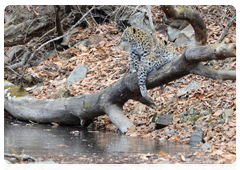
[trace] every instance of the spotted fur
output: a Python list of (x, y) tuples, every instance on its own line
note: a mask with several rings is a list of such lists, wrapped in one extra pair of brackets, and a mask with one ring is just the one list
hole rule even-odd
[(129, 42), (130, 46), (130, 73), (137, 72), (138, 78), (138, 82), (141, 94), (146, 100), (153, 104), (154, 103), (150, 97), (149, 97), (147, 92), (146, 83), (147, 75), (153, 70), (155, 70), (172, 61), (177, 55), (177, 54), (174, 47), (173, 48), (173, 44), (168, 41), (162, 40), (160, 40), (159, 44), (154, 52), (152, 52), (153, 45), (153, 41), (152, 36), (148, 33), (136, 27), (128, 27), (124, 32), (122, 37), (122, 41), (127, 42)]
[(129, 54), (130, 58), (130, 73), (133, 73), (138, 71), (138, 67), (140, 63), (144, 60), (145, 57), (151, 53), (153, 46), (153, 40), (151, 35), (147, 32), (136, 27), (131, 26), (131, 27), (126, 28), (122, 36), (122, 41), (124, 42), (128, 42), (130, 46)]
[(173, 46), (171, 43), (164, 40), (159, 41), (159, 45), (155, 51), (155, 52), (145, 57), (145, 58), (139, 66), (138, 73), (138, 81), (141, 94), (144, 98), (148, 98), (149, 101), (150, 99), (150, 97), (148, 95), (146, 86), (146, 82), (147, 76), (152, 70), (156, 70), (168, 63), (172, 61), (177, 55)]

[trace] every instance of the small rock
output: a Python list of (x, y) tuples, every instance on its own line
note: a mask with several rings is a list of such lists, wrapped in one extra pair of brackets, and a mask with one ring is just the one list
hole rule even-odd
[(233, 109), (225, 109), (222, 113), (222, 118), (225, 119), (232, 115), (234, 113)]
[(183, 33), (180, 33), (178, 37), (175, 42), (174, 46), (177, 47), (187, 46), (191, 41), (192, 40)]
[(173, 28), (169, 26), (168, 25), (167, 31), (169, 39), (169, 41), (175, 41), (179, 35), (180, 34), (180, 30), (176, 29), (177, 28)]
[(210, 110), (203, 110), (199, 113), (205, 116), (209, 114), (210, 114)]
[(208, 143), (204, 143), (202, 146), (202, 150), (205, 152), (212, 152), (212, 145), (211, 144), (207, 142)]
[(86, 76), (88, 66), (84, 65), (78, 65), (71, 73), (67, 79), (66, 83), (68, 86), (73, 84), (77, 82), (82, 78), (85, 78)]
[(194, 145), (195, 145), (200, 142), (203, 142), (204, 134), (203, 129), (202, 131), (202, 126), (200, 125), (196, 127), (194, 132), (192, 134), (190, 138), (189, 144)]
[(18, 56), (22, 54), (20, 53), (23, 53), (26, 48), (22, 45), (16, 45), (18, 46), (14, 46), (10, 48), (8, 49), (10, 50), (5, 51), (6, 56), (5, 54), (4, 57), (4, 61), (8, 63), (15, 59), (16, 57), (20, 57)]
[(192, 91), (190, 90), (198, 89), (201, 85), (201, 84), (195, 81), (192, 81), (190, 84), (183, 88), (179, 90), (178, 91), (177, 96), (179, 97), (185, 95), (186, 93)]
[(167, 135), (174, 133), (174, 129), (171, 129), (171, 130), (165, 133)]
[(160, 129), (165, 127), (170, 123), (172, 122), (173, 118), (173, 116), (168, 114), (167, 115), (163, 115), (159, 117), (156, 121), (156, 124), (155, 129)]
[(192, 25), (189, 24), (189, 25), (182, 30), (180, 34), (183, 34), (187, 37), (191, 39), (192, 36), (193, 38), (194, 34), (194, 30), (192, 26)]
[(222, 124), (226, 121), (223, 119), (219, 119), (221, 120), (217, 120), (217, 124)]
[(12, 167), (12, 163), (7, 160), (4, 160), (4, 169), (10, 169)]
[(149, 20), (145, 17), (145, 13), (143, 12), (137, 12), (134, 14), (129, 16), (128, 24), (131, 24), (129, 25), (134, 26), (149, 32), (151, 32), (151, 28), (149, 24)]
[(193, 115), (194, 113), (194, 111), (192, 107), (191, 109), (187, 111), (188, 116), (189, 115)]
[(193, 108), (189, 110), (178, 115), (180, 117), (178, 118), (183, 118), (189, 116), (190, 115), (194, 115), (194, 111)]
[(180, 117), (178, 118), (182, 118), (181, 119), (185, 117), (185, 113), (187, 112), (184, 112), (178, 115)]
[(175, 47), (179, 47), (189, 45), (193, 44), (192, 45), (196, 44), (195, 43), (194, 34), (194, 30), (192, 26), (190, 25), (187, 26), (187, 27), (182, 30), (179, 34), (179, 35), (174, 44)]

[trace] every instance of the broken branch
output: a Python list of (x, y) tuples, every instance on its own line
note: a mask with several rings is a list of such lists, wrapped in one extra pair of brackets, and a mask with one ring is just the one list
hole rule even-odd
[(190, 63), (190, 61), (195, 62), (207, 61), (212, 60), (221, 60), (232, 57), (236, 57), (236, 44), (234, 43), (230, 43), (232, 44), (214, 44), (206, 46), (200, 46), (192, 48), (186, 50), (186, 58)]
[(191, 70), (191, 74), (192, 73), (203, 76), (211, 78), (217, 80), (236, 80), (236, 71), (226, 70), (215, 70), (205, 66), (200, 63), (195, 67), (195, 68)]

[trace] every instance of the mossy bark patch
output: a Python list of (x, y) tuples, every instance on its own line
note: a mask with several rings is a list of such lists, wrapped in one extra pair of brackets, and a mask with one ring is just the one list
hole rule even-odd
[(5, 85), (4, 87), (5, 88), (3, 89), (8, 91), (5, 93), (10, 93), (10, 96), (12, 97), (16, 96), (14, 97), (22, 97), (30, 94), (28, 94), (28, 93), (21, 89), (20, 88), (19, 86), (14, 85), (10, 85), (8, 83), (5, 83), (9, 85)]

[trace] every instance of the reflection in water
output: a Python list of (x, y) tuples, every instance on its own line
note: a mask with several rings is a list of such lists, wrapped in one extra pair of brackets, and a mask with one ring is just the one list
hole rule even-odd
[[(5, 121), (4, 130), (4, 152), (12, 154), (26, 154), (34, 156), (35, 155), (55, 155), (70, 156), (93, 155), (113, 155), (146, 153), (157, 153), (160, 151), (165, 151), (170, 154), (174, 154), (180, 152), (191, 152), (193, 148), (192, 149), (190, 145), (176, 144), (168, 142), (163, 143), (158, 140), (153, 140), (129, 137), (123, 135), (110, 132), (88, 131), (87, 129), (83, 129), (79, 127), (72, 127), (62, 126), (54, 127), (50, 125), (42, 125), (44, 124), (36, 125), (29, 125), (21, 122), (14, 125), (9, 122)], [(78, 130), (80, 132), (78, 136), (74, 136), (69, 132)]]

